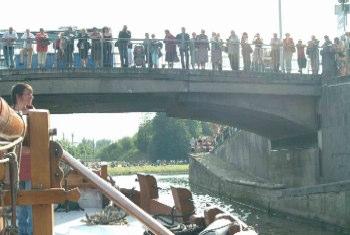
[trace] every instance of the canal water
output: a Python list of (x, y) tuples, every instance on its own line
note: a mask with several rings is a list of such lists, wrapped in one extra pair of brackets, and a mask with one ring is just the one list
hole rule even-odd
[[(255, 207), (230, 200), (194, 187), (189, 185), (189, 178), (187, 174), (182, 174), (178, 175), (155, 175), (158, 184), (160, 197), (166, 201), (173, 202), (172, 196), (170, 193), (170, 186), (179, 187), (184, 187), (192, 190), (196, 208), (199, 215), (208, 206), (216, 206), (230, 213), (238, 216), (243, 221), (254, 228), (260, 235), (335, 235), (346, 234), (331, 228), (327, 228), (327, 230), (323, 224), (315, 224), (299, 219), (282, 215), (276, 214), (269, 215), (266, 211)], [(113, 178), (120, 187), (128, 188), (135, 187), (135, 189), (139, 189), (136, 175), (131, 175), (127, 176), (117, 176)]]

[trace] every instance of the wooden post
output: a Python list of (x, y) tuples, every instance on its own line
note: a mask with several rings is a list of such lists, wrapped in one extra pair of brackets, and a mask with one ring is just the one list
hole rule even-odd
[[(46, 189), (50, 188), (51, 184), (50, 161), (49, 126), (49, 112), (46, 110), (34, 110), (29, 112), (28, 120), (29, 128), (30, 140), (31, 162), (31, 169), (32, 189)], [(54, 217), (52, 204), (47, 204), (43, 205), (33, 205), (32, 212), (33, 210), (33, 235), (52, 235), (53, 233)]]
[(107, 164), (103, 164), (102, 166), (101, 164), (100, 174), (101, 178), (104, 178), (102, 179), (107, 180), (108, 174), (108, 169), (107, 171), (108, 166)]
[(145, 210), (146, 212), (150, 212), (150, 201), (153, 199), (158, 199), (159, 197), (158, 193), (157, 182), (154, 176), (149, 175), (137, 174), (138, 179), (140, 187), (140, 204), (141, 208)]

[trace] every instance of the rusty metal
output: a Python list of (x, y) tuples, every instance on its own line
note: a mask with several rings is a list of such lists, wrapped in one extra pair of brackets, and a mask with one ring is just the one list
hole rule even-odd
[(90, 170), (77, 160), (70, 154), (66, 151), (63, 151), (62, 159), (71, 166), (77, 170), (84, 176), (90, 180), (95, 186), (111, 200), (124, 210), (129, 214), (134, 217), (140, 221), (154, 233), (158, 235), (173, 235), (173, 233), (162, 225), (155, 219), (129, 200), (129, 199), (106, 181)]
[(52, 141), (50, 141), (50, 161), (51, 181), (51, 187), (54, 188), (61, 188), (64, 174), (62, 169), (60, 167), (59, 162), (60, 162), (63, 151), (61, 146), (56, 142)]
[(6, 140), (14, 140), (20, 137), (23, 137), (25, 133), (26, 127), (24, 120), (8, 105), (4, 99), (0, 97), (0, 138)]

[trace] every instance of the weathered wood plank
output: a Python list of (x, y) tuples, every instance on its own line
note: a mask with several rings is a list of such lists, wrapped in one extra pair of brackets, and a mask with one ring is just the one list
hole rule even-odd
[[(56, 203), (62, 203), (66, 201), (64, 200), (74, 201), (78, 201), (80, 197), (80, 193), (78, 189), (76, 188), (71, 190), (65, 191), (64, 189), (60, 188), (53, 188), (51, 189), (40, 190), (34, 191), (36, 190), (26, 191), (28, 190), (23, 191), (19, 191), (17, 195), (17, 205), (42, 205)], [(7, 206), (10, 205), (11, 201), (11, 196), (9, 191), (5, 191), (4, 203), (6, 207)]]
[[(32, 162), (31, 166), (32, 188), (35, 189), (45, 189), (50, 188), (51, 184), (50, 169), (50, 162), (49, 139), (49, 129), (50, 125), (49, 120), (49, 112), (46, 110), (34, 110), (29, 112), (29, 116), (28, 118), (30, 138), (31, 162)], [(48, 204), (44, 205), (33, 205), (33, 235), (52, 235), (53, 233), (54, 217), (52, 204)]]

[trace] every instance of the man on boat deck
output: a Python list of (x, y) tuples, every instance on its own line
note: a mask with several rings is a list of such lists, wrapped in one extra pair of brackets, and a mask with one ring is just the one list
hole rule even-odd
[[(27, 115), (29, 110), (33, 108), (32, 104), (33, 98), (33, 91), (32, 87), (28, 84), (24, 83), (18, 83), (12, 87), (12, 95), (13, 109), (23, 114), (23, 115)], [(31, 159), (30, 150), (26, 141), (24, 141), (22, 149), (19, 176), (20, 181), (19, 184), (19, 188), (22, 190), (31, 190)], [(32, 235), (32, 206), (18, 206), (18, 217), (19, 235)]]

